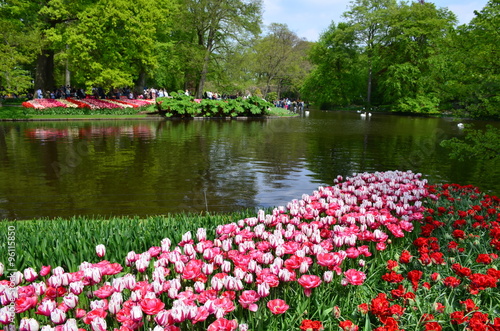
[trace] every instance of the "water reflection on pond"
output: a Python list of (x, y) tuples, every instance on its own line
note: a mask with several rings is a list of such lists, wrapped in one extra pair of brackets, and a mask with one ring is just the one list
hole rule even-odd
[[(310, 193), (320, 185), (330, 185), (338, 174), (345, 176), (364, 171), (409, 170), (422, 173), (433, 182), (453, 182), (476, 185), (489, 193), (498, 195), (500, 191), (498, 161), (485, 163), (453, 161), (448, 158), (447, 151), (439, 146), (440, 140), (462, 135), (454, 120), (377, 114), (363, 120), (357, 113), (333, 111), (311, 111), (309, 117), (248, 120), (215, 120), (51, 122), (0, 122), (0, 218), (19, 219), (80, 215), (98, 216), (127, 215), (153, 215), (187, 211), (196, 212), (207, 211), (216, 212), (283, 205), (305, 193)], [(475, 122), (480, 127), (487, 123)]]

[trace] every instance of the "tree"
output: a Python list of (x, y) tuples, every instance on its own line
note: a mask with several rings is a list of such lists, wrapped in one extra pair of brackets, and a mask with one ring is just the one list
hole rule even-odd
[(152, 75), (158, 64), (158, 45), (171, 30), (171, 17), (176, 9), (171, 0), (140, 0), (133, 3), (124, 0), (116, 1), (101, 0), (78, 13), (78, 24), (71, 25), (63, 36), (64, 41), (68, 46), (68, 56), (72, 63), (71, 68), (78, 73), (76, 79), (80, 84), (84, 84), (89, 88), (93, 86), (101, 86), (106, 88), (136, 85), (136, 92), (142, 93), (148, 75)]
[(355, 32), (345, 23), (340, 23), (336, 25), (332, 22), (328, 29), (321, 35), (319, 40), (311, 49), (309, 53), (309, 60), (313, 63), (314, 67), (310, 75), (308, 75), (302, 87), (302, 93), (306, 99), (315, 102), (321, 106), (332, 105), (348, 105), (354, 102), (360, 102), (364, 101), (360, 97), (364, 92), (366, 85), (363, 83), (366, 71), (361, 58), (360, 49), (355, 40)]
[(19, 18), (12, 14), (7, 5), (0, 5), (0, 93), (0, 97), (7, 94), (19, 94), (27, 91), (32, 85), (31, 69), (29, 65), (35, 58), (37, 33), (30, 29), (26, 29)]
[(221, 49), (229, 47), (232, 41), (236, 41), (240, 42), (249, 39), (248, 35), (256, 35), (260, 32), (261, 10), (262, 5), (261, 0), (182, 0), (185, 7), (184, 16), (180, 21), (187, 31), (181, 34), (188, 39), (183, 41), (190, 46), (186, 48), (197, 60), (197, 65), (193, 77), (189, 77), (195, 81), (196, 88), (195, 97), (202, 98), (207, 75), (215, 53), (222, 53)]
[(468, 159), (472, 159), (491, 160), (500, 157), (500, 129), (494, 127), (490, 125), (487, 125), (485, 130), (479, 130), (471, 128), (465, 128), (464, 131), (465, 135), (464, 139), (453, 138), (451, 139), (442, 141), (440, 145), (450, 149), (450, 157), (461, 160)]
[(392, 10), (387, 16), (388, 28), (378, 52), (380, 70), (378, 74), (379, 85), (383, 96), (384, 103), (395, 105), (396, 110), (428, 113), (433, 112), (438, 112), (439, 100), (438, 83), (434, 78), (434, 72), (441, 69), (438, 62), (443, 51), (443, 41), (452, 29), (456, 20), (455, 15), (446, 9), (437, 9), (434, 4), (423, 2), (414, 2), (410, 4), (403, 3)]
[(396, 0), (356, 0), (351, 3), (350, 10), (342, 14), (347, 20), (349, 27), (345, 32), (354, 33), (358, 45), (362, 47), (367, 59), (366, 98), (366, 103), (369, 107), (372, 101), (373, 69), (377, 48), (381, 43), (387, 32), (387, 17), (396, 5)]
[(297, 36), (297, 35), (289, 30), (286, 24), (281, 24), (273, 23), (268, 28), (268, 34), (256, 42), (256, 44), (253, 49), (254, 55), (252, 61), (254, 65), (254, 70), (259, 78), (265, 85), (263, 94), (265, 97), (270, 90), (273, 83), (277, 86), (278, 98), (280, 93), (280, 88), (284, 81), (291, 78), (296, 71), (297, 73), (301, 60), (305, 54), (300, 47), (305, 42)]
[(453, 69), (447, 83), (444, 87), (444, 92), (450, 97), (450, 105), (467, 112), (467, 116), (482, 117), (500, 117), (500, 3), (495, 0), (490, 0), (480, 12), (475, 12), (476, 15), (469, 24), (460, 26), (452, 37), (448, 52), (449, 58), (453, 65)]

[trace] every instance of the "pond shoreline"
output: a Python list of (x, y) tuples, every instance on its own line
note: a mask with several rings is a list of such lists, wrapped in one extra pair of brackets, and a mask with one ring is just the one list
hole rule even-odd
[(51, 121), (95, 121), (118, 120), (161, 120), (159, 121), (168, 120), (227, 120), (225, 121), (234, 120), (243, 120), (264, 119), (287, 118), (295, 118), (300, 116), (295, 115), (291, 116), (277, 116), (274, 115), (270, 116), (261, 116), (251, 117), (247, 116), (231, 117), (167, 117), (158, 116), (138, 117), (117, 117), (115, 116), (107, 118), (99, 117), (91, 117), (85, 118), (81, 117), (73, 118), (64, 117), (58, 118), (41, 118), (7, 119), (0, 119), (0, 122), (34, 122), (38, 121), (42, 122)]

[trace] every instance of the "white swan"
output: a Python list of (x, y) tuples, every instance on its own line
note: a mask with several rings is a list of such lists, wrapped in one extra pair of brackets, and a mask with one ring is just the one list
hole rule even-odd
[(458, 128), (463, 129), (464, 128), (464, 124), (462, 123), (458, 123), (457, 126)]

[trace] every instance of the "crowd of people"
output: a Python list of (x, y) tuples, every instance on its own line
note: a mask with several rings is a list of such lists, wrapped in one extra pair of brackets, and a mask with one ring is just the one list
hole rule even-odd
[(303, 111), (307, 106), (304, 101), (300, 100), (293, 100), (286, 98), (274, 101), (274, 103), (275, 107), (284, 108), (290, 111)]

